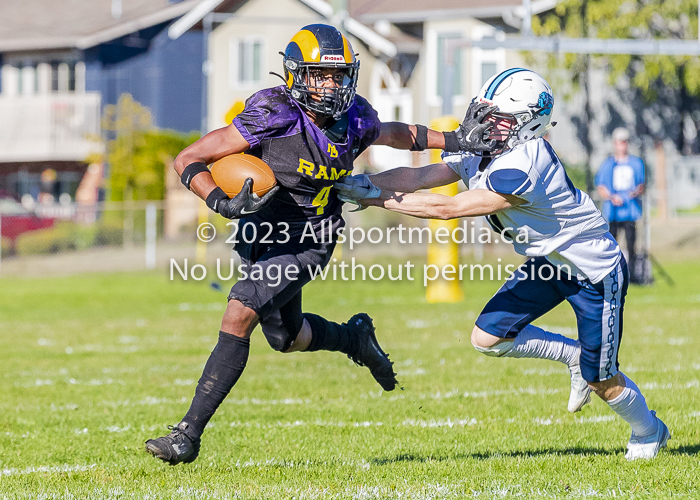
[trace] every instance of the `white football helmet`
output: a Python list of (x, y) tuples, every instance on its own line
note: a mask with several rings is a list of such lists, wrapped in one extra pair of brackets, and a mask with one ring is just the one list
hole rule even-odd
[(556, 122), (550, 124), (552, 110), (554, 102), (551, 88), (545, 79), (533, 71), (522, 68), (511, 68), (492, 77), (486, 82), (474, 100), (478, 102), (483, 102), (491, 106), (497, 106), (498, 110), (489, 114), (496, 116), (511, 119), (515, 122), (504, 142), (507, 147), (511, 148), (537, 137), (542, 137)]

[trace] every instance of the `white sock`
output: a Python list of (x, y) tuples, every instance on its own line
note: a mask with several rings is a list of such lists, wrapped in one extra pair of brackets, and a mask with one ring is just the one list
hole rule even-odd
[(620, 395), (613, 399), (607, 402), (611, 409), (630, 425), (634, 434), (638, 436), (648, 436), (656, 431), (656, 422), (654, 417), (648, 408), (644, 397), (635, 383), (622, 373), (626, 386)]
[[(513, 341), (510, 349), (504, 351), (499, 355), (504, 357), (525, 358), (533, 358), (546, 359), (561, 362), (568, 365), (574, 365), (579, 363), (580, 353), (580, 344), (575, 340), (561, 335), (546, 331), (533, 325), (528, 325), (522, 330)], [(506, 341), (498, 345), (506, 345)]]

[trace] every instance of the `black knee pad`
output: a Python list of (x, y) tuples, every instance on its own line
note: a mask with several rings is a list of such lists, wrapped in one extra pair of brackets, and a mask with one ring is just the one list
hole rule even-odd
[(261, 323), (261, 328), (270, 346), (275, 350), (281, 352), (288, 350), (297, 337), (300, 330), (303, 324), (303, 317), (297, 317), (282, 315), (280, 311), (276, 311), (272, 314)]
[(287, 351), (295, 339), (283, 328), (281, 329), (262, 325), (263, 332), (269, 344), (275, 351), (282, 352)]

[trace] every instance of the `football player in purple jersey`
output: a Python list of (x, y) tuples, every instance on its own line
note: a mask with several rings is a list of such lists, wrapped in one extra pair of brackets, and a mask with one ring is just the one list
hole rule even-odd
[[(465, 140), (462, 129), (446, 133), (430, 130), (423, 126), (394, 122), (381, 124), (376, 112), (364, 98), (356, 94), (359, 62), (347, 38), (331, 25), (315, 24), (304, 27), (292, 38), (284, 54), (285, 85), (258, 91), (248, 99), (244, 109), (229, 126), (211, 132), (181, 152), (175, 162), (175, 168), (185, 186), (205, 201), (212, 210), (229, 219), (241, 219), (241, 227), (251, 232), (233, 247), (240, 254), (243, 266), (258, 266), (260, 277), (277, 276), (276, 280), (247, 278), (240, 280), (232, 287), (216, 345), (205, 366), (189, 411), (168, 435), (146, 441), (146, 451), (171, 465), (193, 462), (199, 454), (201, 436), (208, 422), (242, 374), (249, 355), (249, 337), (259, 323), (270, 346), (279, 352), (312, 351), (340, 351), (361, 366), (366, 366), (384, 390), (392, 391), (398, 383), (391, 362), (378, 343), (371, 317), (364, 313), (357, 314), (341, 325), (317, 315), (302, 312), (302, 287), (311, 280), (310, 269), (327, 266), (336, 243), (319, 235), (338, 234), (343, 227), (342, 202), (332, 188), (336, 181), (352, 174), (354, 160), (373, 143), (415, 151), (433, 148), (460, 151)], [(248, 179), (240, 193), (231, 199), (214, 182), (206, 166), (221, 158), (236, 153), (252, 154), (266, 162), (274, 172), (278, 185), (259, 199), (251, 193), (252, 179)], [(309, 225), (319, 236), (319, 243), (301, 236)], [(269, 269), (286, 270), (271, 274)]]

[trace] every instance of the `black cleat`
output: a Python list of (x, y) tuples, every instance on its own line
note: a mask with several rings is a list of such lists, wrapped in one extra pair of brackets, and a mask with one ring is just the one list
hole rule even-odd
[(390, 360), (388, 355), (382, 350), (376, 338), (375, 331), (372, 320), (366, 313), (359, 313), (350, 318), (346, 324), (356, 333), (359, 339), (359, 345), (357, 353), (353, 356), (347, 355), (353, 362), (360, 366), (366, 366), (370, 371), (372, 375), (385, 391), (393, 391), (398, 383), (393, 368), (393, 364)]
[(184, 432), (189, 425), (185, 422), (181, 422), (175, 426), (167, 426), (172, 431), (169, 435), (149, 440), (145, 443), (146, 451), (159, 459), (172, 465), (176, 465), (180, 463), (191, 463), (197, 458), (200, 448), (200, 438), (192, 438)]

